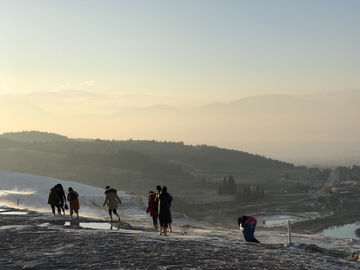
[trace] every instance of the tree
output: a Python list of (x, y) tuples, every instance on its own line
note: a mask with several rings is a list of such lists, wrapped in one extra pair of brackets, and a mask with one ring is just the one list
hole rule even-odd
[(237, 192), (236, 184), (234, 179), (231, 174), (230, 176), (229, 174), (227, 186), (228, 191), (228, 195), (229, 194), (235, 195)]

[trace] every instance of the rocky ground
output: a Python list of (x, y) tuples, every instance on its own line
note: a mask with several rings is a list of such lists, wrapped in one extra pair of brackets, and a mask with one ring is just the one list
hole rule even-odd
[[(52, 216), (35, 212), (30, 212), (25, 215), (0, 215), (0, 269), (360, 269), (360, 263), (346, 258), (351, 251), (343, 248), (334, 250), (307, 243), (287, 245), (280, 243), (269, 243), (271, 233), (264, 231), (258, 233), (259, 239), (264, 239), (269, 234), (268, 241), (261, 244), (245, 243), (240, 238), (237, 230), (218, 228), (214, 225), (200, 226), (198, 227), (179, 222), (174, 227), (175, 232), (166, 236), (159, 236), (147, 223), (123, 218), (124, 222), (110, 224), (103, 220), (97, 220), (86, 218), (81, 218), (70, 223), (68, 218)], [(110, 229), (88, 229), (81, 227), (81, 223), (85, 224), (89, 221), (107, 225)], [(207, 229), (208, 235), (203, 234)]]

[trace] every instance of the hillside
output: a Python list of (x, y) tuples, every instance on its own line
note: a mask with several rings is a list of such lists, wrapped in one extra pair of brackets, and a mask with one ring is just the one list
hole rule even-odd
[(53, 133), (44, 132), (36, 131), (25, 131), (21, 132), (8, 132), (1, 135), (0, 134), (0, 138), (3, 138), (16, 141), (28, 142), (41, 141), (63, 140), (68, 140), (68, 137), (60, 135)]
[[(114, 186), (130, 194), (145, 195), (159, 185), (168, 187), (176, 202), (174, 207), (179, 211), (196, 215), (204, 219), (210, 218), (215, 220), (220, 218), (232, 220), (247, 205), (255, 204), (250, 209), (254, 210), (267, 208), (272, 212), (280, 206), (286, 208), (292, 207), (292, 201), (296, 202), (297, 209), (301, 208), (298, 202), (307, 203), (308, 196), (305, 191), (312, 190), (317, 186), (321, 186), (324, 180), (320, 168), (297, 167), (289, 163), (244, 152), (203, 145), (186, 145), (182, 142), (137, 141), (133, 140), (121, 141), (65, 139), (67, 140), (30, 141), (26, 137), (23, 141), (11, 140), (0, 137), (0, 170), (5, 170), (57, 178), (63, 180), (76, 182), (102, 188), (107, 185)], [(284, 191), (296, 194), (296, 196), (284, 196)], [(9, 134), (17, 138), (22, 137), (17, 134)], [(21, 136), (31, 135), (25, 132)], [(314, 208), (306, 206), (308, 210)]]

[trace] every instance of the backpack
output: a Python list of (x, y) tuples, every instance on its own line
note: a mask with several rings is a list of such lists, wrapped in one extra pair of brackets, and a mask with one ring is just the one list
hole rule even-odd
[(76, 194), (74, 193), (76, 192), (70, 192), (70, 200), (73, 201), (71, 200), (76, 200), (77, 198)]

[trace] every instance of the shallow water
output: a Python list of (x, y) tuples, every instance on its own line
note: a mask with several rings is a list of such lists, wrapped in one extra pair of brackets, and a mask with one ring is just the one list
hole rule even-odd
[[(77, 227), (95, 229), (100, 229), (113, 230), (113, 229), (117, 230), (118, 224), (115, 225), (108, 223), (87, 222), (85, 222), (69, 221), (71, 222), (65, 222), (65, 226)], [(117, 225), (117, 227), (115, 226)]]
[[(28, 212), (14, 211), (9, 211), (2, 209), (0, 211), (0, 215), (24, 215), (28, 214)], [(5, 211), (7, 212), (4, 212)]]
[(360, 239), (360, 237), (356, 236), (355, 231), (356, 229), (360, 228), (360, 221), (357, 221), (357, 222), (349, 224), (334, 226), (332, 226), (326, 229), (319, 233), (320, 234), (331, 237), (342, 238), (355, 238)]
[(44, 223), (39, 225), (40, 226), (48, 226), (53, 225), (64, 226), (68, 226), (74, 228), (82, 228), (95, 229), (114, 230), (125, 230), (120, 228), (119, 223), (110, 223), (90, 222), (82, 222), (75, 220), (69, 221), (55, 220), (57, 221), (52, 221), (48, 223)]

